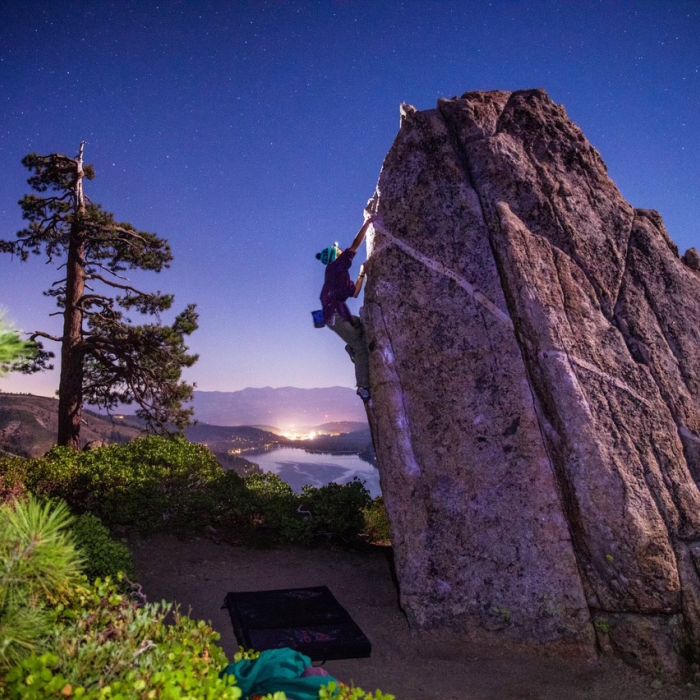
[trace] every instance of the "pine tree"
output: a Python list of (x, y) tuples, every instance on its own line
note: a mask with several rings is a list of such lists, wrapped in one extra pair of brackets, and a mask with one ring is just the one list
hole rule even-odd
[[(61, 343), (61, 368), (59, 386), (58, 444), (79, 448), (83, 402), (109, 409), (121, 403), (138, 403), (137, 413), (153, 430), (162, 431), (172, 424), (181, 429), (190, 421), (192, 411), (182, 406), (192, 395), (193, 387), (181, 381), (181, 370), (195, 363), (197, 355), (188, 354), (184, 338), (198, 328), (195, 305), (189, 305), (168, 325), (160, 324), (159, 314), (172, 306), (173, 296), (159, 292), (149, 293), (133, 287), (122, 273), (137, 269), (158, 272), (169, 266), (172, 256), (168, 243), (154, 234), (138, 230), (130, 224), (117, 222), (112, 214), (90, 200), (84, 192), (84, 179), (92, 180), (95, 175), (93, 167), (84, 163), (84, 143), (80, 144), (79, 154), (74, 158), (58, 154), (26, 156), (21, 163), (32, 172), (27, 182), (37, 194), (27, 194), (19, 202), (28, 225), (17, 233), (17, 241), (0, 241), (0, 251), (14, 253), (24, 262), (33, 254), (45, 254), (50, 262), (60, 262), (60, 269), (65, 269), (65, 277), (55, 282), (44, 294), (55, 298), (63, 319), (63, 330), (60, 336), (38, 331), (32, 332), (29, 339), (43, 338)], [(136, 324), (124, 315), (135, 311), (153, 322)]]

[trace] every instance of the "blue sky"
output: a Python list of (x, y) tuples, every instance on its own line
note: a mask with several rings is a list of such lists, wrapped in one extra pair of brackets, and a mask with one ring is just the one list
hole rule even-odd
[[(362, 211), (398, 129), (400, 102), (431, 109), (439, 98), (474, 90), (544, 88), (563, 105), (601, 153), (622, 192), (634, 206), (659, 209), (681, 251), (700, 244), (700, 116), (700, 2), (352, 2), (23, 2), (8, 0), (0, 11), (0, 238), (12, 239), (22, 223), (17, 200), (28, 190), (20, 160), (27, 152), (74, 154), (81, 139), (87, 140), (86, 158), (96, 166), (97, 179), (88, 184), (88, 194), (122, 219), (170, 240), (176, 260), (169, 271), (132, 278), (148, 288), (174, 292), (176, 309), (197, 302), (201, 328), (190, 340), (201, 359), (185, 376), (204, 390), (234, 390), (249, 386), (352, 386), (354, 377), (341, 343), (330, 331), (313, 329), (310, 311), (317, 308), (323, 269), (313, 254), (334, 240), (347, 244), (362, 223)], [(60, 276), (38, 257), (25, 264), (0, 255), (0, 304), (21, 329), (56, 329), (53, 305), (41, 292)], [(53, 394), (58, 382), (56, 373), (26, 377), (15, 375), (0, 380), (0, 390)]]

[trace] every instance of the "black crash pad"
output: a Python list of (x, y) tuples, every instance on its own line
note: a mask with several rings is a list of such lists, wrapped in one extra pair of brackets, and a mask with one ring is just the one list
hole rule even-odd
[(285, 647), (290, 647), (317, 661), (369, 657), (371, 653), (371, 643), (348, 613), (338, 602), (326, 586), (317, 587), (243, 592), (230, 592), (225, 596), (224, 605), (229, 610), (236, 638), (241, 646), (260, 651)]

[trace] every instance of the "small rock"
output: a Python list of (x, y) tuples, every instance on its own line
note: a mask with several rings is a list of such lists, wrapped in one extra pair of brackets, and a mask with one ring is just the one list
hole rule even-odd
[(83, 448), (83, 451), (92, 451), (101, 448), (105, 447), (109, 444), (107, 442), (99, 439), (95, 439), (86, 443)]
[(700, 271), (700, 254), (696, 248), (690, 247), (685, 253), (682, 259), (686, 266), (690, 268), (695, 271)]

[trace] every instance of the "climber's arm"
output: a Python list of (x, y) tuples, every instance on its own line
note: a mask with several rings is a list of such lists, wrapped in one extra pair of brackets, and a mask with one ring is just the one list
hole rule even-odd
[(352, 297), (357, 298), (361, 291), (364, 281), (366, 274), (365, 269), (363, 264), (360, 268), (359, 274), (357, 280), (355, 284), (355, 290)]
[(363, 225), (348, 250), (352, 250), (355, 254), (362, 243), (365, 237), (367, 231), (373, 220), (371, 216)]

